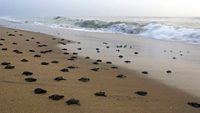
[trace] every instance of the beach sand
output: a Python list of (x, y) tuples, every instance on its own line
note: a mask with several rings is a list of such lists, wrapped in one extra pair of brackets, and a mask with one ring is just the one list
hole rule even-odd
[[(200, 97), (200, 90), (199, 85), (200, 77), (199, 75), (200, 71), (199, 69), (200, 65), (199, 60), (200, 62), (200, 52), (199, 54), (200, 47), (199, 45), (183, 43), (184, 42), (169, 41), (152, 39), (143, 37), (139, 37), (134, 35), (127, 35), (115, 33), (107, 33), (87, 32), (68, 30), (64, 30), (66, 31), (61, 33), (62, 37), (70, 37), (74, 40), (83, 42), (79, 46), (83, 48), (83, 50), (79, 51), (79, 55), (84, 57), (89, 54), (92, 59), (100, 58), (105, 61), (112, 61), (116, 65), (121, 66), (127, 69), (133, 70), (140, 75), (142, 71), (148, 71), (149, 73), (147, 77), (155, 80), (162, 83), (181, 90), (193, 96)], [(59, 45), (59, 47), (66, 47), (72, 51), (77, 51), (76, 43), (69, 45)], [(95, 48), (100, 48), (100, 53), (96, 52)], [(126, 60), (132, 61), (129, 63), (125, 63)], [(124, 58), (118, 58), (121, 54)], [(166, 73), (169, 69), (172, 73)], [(105, 41), (108, 44), (104, 44)]]
[[(0, 62), (9, 62), (16, 68), (12, 69), (5, 69), (5, 66), (0, 65), (0, 112), (3, 113), (74, 113), (200, 113), (199, 108), (190, 107), (187, 103), (190, 102), (200, 102), (199, 97), (194, 97), (176, 88), (171, 87), (149, 78), (142, 75), (136, 71), (126, 68), (118, 66), (118, 69), (113, 69), (114, 64), (107, 64), (104, 62), (99, 62), (99, 64), (93, 64), (94, 59), (86, 59), (82, 56), (79, 56), (79, 52), (84, 50), (74, 51), (70, 50), (67, 47), (75, 46), (77, 48), (81, 47), (79, 43), (74, 41), (64, 40), (49, 35), (38, 33), (0, 27), (0, 41), (1, 45), (0, 58)], [(32, 77), (36, 78), (37, 82), (28, 82), (24, 80), (27, 76), (21, 74), (25, 71), (29, 71), (33, 73)], [(66, 101), (71, 98), (75, 98), (80, 101), (80, 105), (67, 105)], [(48, 98), (53, 94), (65, 95), (63, 99), (56, 101), (54, 101)], [(34, 94), (34, 88), (42, 88), (48, 91), (44, 94)], [(104, 91), (106, 93), (106, 97), (98, 97), (93, 94), (100, 91)], [(145, 96), (141, 96), (134, 93), (138, 91), (145, 91), (149, 93)], [(67, 80), (59, 81), (55, 81), (54, 78), (62, 75)], [(87, 82), (82, 82), (77, 79), (83, 77), (87, 77), (91, 80)], [(69, 69), (69, 72), (65, 72), (59, 71), (64, 68)], [(124, 78), (116, 78), (120, 74), (127, 76)], [(48, 62), (48, 65), (41, 65), (41, 62)], [(27, 59), (29, 62), (22, 62), (21, 59)], [(92, 71), (93, 68), (99, 68), (99, 71)], [(64, 37), (67, 39), (73, 40), (73, 37)], [(59, 63), (51, 63), (51, 61), (55, 61), (59, 61)], [(34, 57), (34, 55), (41, 55), (41, 57)], [(8, 34), (13, 34), (16, 36), (8, 36)], [(75, 67), (73, 70), (68, 66)], [(29, 52), (29, 50), (33, 50), (36, 52)], [(13, 50), (18, 50), (18, 52), (13, 52)], [(102, 58), (98, 57), (96, 60)], [(71, 58), (75, 60), (68, 60)], [(64, 50), (63, 48), (68, 49), (68, 50)], [(67, 44), (64, 47), (63, 44)], [(45, 53), (44, 51), (50, 51)], [(86, 55), (90, 57), (90, 54)], [(59, 45), (60, 48), (56, 47)], [(1, 48), (8, 48), (4, 49)]]

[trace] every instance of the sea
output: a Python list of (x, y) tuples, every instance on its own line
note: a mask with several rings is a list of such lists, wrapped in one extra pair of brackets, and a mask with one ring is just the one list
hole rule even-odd
[(185, 17), (131, 17), (65, 17), (61, 16), (49, 17), (24, 17), (4, 16), (0, 16), (0, 25), (6, 26), (7, 24), (16, 26), (19, 25), (34, 26), (38, 26), (55, 29), (59, 28), (60, 29), (69, 29), (88, 32), (95, 32), (118, 33), (126, 35), (134, 35), (139, 36), (145, 38), (149, 38), (161, 40), (172, 41), (176, 41), (193, 44), (200, 44), (200, 18), (196, 17), (197, 18)]

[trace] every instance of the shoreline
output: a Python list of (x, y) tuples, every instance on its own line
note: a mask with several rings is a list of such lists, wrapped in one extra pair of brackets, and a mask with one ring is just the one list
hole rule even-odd
[[(79, 41), (80, 40), (84, 42), (83, 47), (87, 48), (86, 53), (80, 53), (80, 55), (84, 57), (88, 54), (92, 55), (95, 59), (99, 54), (96, 55), (89, 45), (92, 43), (95, 43), (91, 46), (98, 46), (103, 47), (102, 42), (106, 41), (111, 42), (112, 46), (116, 46), (116, 44), (126, 44), (133, 45), (137, 46), (132, 48), (136, 51), (145, 51), (144, 55), (138, 57), (143, 57), (138, 59), (136, 56), (136, 65), (124, 65), (122, 61), (118, 63), (119, 60), (114, 57), (118, 56), (111, 55), (108, 56), (115, 59), (104, 58), (103, 60), (113, 60), (113, 62), (117, 62), (115, 65), (122, 66), (125, 68), (132, 69), (130, 66), (133, 66), (133, 70), (137, 70), (137, 73), (141, 74), (141, 71), (145, 71), (143, 69), (151, 71), (154, 71), (149, 77), (167, 85), (180, 89), (185, 92), (195, 96), (199, 97), (200, 93), (200, 89), (198, 87), (200, 78), (198, 68), (200, 65), (198, 62), (200, 61), (200, 56), (199, 52), (200, 46), (192, 44), (185, 43), (179, 42), (175, 42), (153, 39), (143, 38), (135, 36), (130, 35), (116, 34), (107, 33), (85, 32), (77, 31), (66, 29), (52, 29), (40, 26), (11, 25), (11, 23), (10, 27), (16, 27), (22, 29), (36, 32), (40, 32), (58, 37), (69, 39), (69, 38), (75, 41)], [(174, 75), (166, 77), (165, 70), (177, 70)], [(122, 53), (129, 59), (134, 59), (132, 54)], [(163, 65), (154, 65), (157, 59)], [(71, 46), (67, 47), (74, 51), (77, 49), (72, 46), (71, 48)], [(134, 50), (130, 51), (126, 50), (127, 53), (134, 52)], [(169, 60), (174, 57), (178, 58), (175, 60)], [(147, 67), (144, 61), (149, 62)], [(104, 54), (99, 56), (102, 57), (107, 55)], [(185, 52), (186, 53), (179, 53), (179, 51)], [(163, 53), (166, 49), (167, 53)], [(116, 52), (113, 49), (112, 52)], [(180, 54), (184, 55), (180, 57)], [(154, 60), (149, 63), (152, 59)], [(186, 52), (191, 52), (189, 54)], [(173, 52), (169, 51), (173, 50)], [(183, 66), (180, 64), (184, 64)], [(114, 40), (117, 39), (118, 41)], [(183, 71), (188, 70), (190, 71)], [(164, 71), (161, 73), (159, 72)], [(111, 51), (106, 51), (109, 52)], [(190, 76), (187, 75), (192, 75)]]
[[(18, 112), (23, 113), (42, 113), (46, 112), (48, 113), (52, 112), (63, 113), (67, 111), (75, 113), (85, 112), (90, 113), (98, 113), (102, 112), (106, 113), (127, 112), (125, 113), (138, 112), (146, 113), (155, 112), (163, 113), (176, 112), (187, 112), (198, 113), (200, 109), (193, 108), (186, 103), (195, 101), (199, 102), (200, 98), (194, 97), (172, 87), (160, 83), (155, 80), (151, 79), (134, 71), (117, 65), (118, 69), (113, 69), (110, 67), (116, 66), (114, 61), (113, 64), (106, 64), (102, 57), (97, 57), (95, 59), (85, 59), (82, 55), (83, 52), (90, 56), (86, 50), (87, 48), (82, 47), (82, 41), (80, 45), (76, 42), (71, 43), (67, 38), (72, 39), (74, 38), (69, 36), (64, 39), (67, 46), (61, 48), (57, 48), (57, 44), (61, 39), (52, 40), (54, 36), (38, 33), (30, 32), (19, 30), (16, 33), (14, 29), (4, 28), (0, 28), (0, 37), (5, 39), (1, 48), (7, 47), (8, 51), (0, 51), (5, 55), (0, 58), (1, 61), (10, 61), (15, 66), (15, 70), (6, 70), (1, 66), (1, 70), (2, 74), (0, 78), (0, 83), (2, 90), (0, 93), (0, 108), (3, 113), (14, 113)], [(20, 73), (26, 70), (34, 73), (33, 77), (37, 78), (39, 80), (34, 83), (29, 83), (24, 81), (24, 77)], [(80, 99), (81, 106), (67, 106), (65, 103), (66, 100), (73, 97)], [(34, 58), (32, 53), (26, 51), (30, 49), (34, 49), (38, 55), (40, 51), (49, 50), (53, 50), (53, 52), (42, 54), (42, 58)], [(60, 101), (54, 102), (48, 98), (48, 96), (57, 93), (62, 94), (66, 97)], [(47, 94), (41, 95), (37, 95), (33, 93), (33, 88), (40, 87), (47, 89)], [(58, 70), (70, 66), (74, 66), (79, 68), (71, 69), (69, 73), (63, 73)], [(98, 91), (105, 91), (108, 97), (95, 97), (94, 93)], [(140, 90), (149, 92), (147, 96), (143, 97), (136, 95), (135, 92)], [(91, 81), (87, 83), (83, 83), (77, 80), (84, 76), (89, 77)], [(57, 82), (52, 79), (57, 76), (64, 76), (67, 80), (65, 81)], [(41, 65), (40, 62), (50, 62), (53, 60), (59, 60), (58, 64)], [(20, 55), (13, 53), (12, 49), (18, 49), (24, 53)], [(93, 72), (89, 70), (95, 67), (101, 68), (99, 72)], [(47, 45), (47, 47), (38, 47), (37, 41)], [(101, 59), (103, 62), (98, 65), (93, 64), (97, 59)], [(127, 77), (121, 79), (116, 77), (118, 74), (122, 74)], [(16, 35), (13, 37), (9, 37), (6, 33), (7, 31)], [(74, 61), (66, 60), (73, 56), (78, 57)], [(20, 62), (22, 58), (28, 59), (27, 63)], [(14, 41), (19, 45), (11, 45)], [(105, 50), (100, 48), (102, 55)], [(82, 50), (77, 50), (77, 48), (82, 48)], [(23, 36), (18, 36), (19, 34), (23, 34)], [(64, 48), (68, 50), (61, 50)], [(62, 54), (66, 52), (69, 54)], [(72, 53), (79, 53), (77, 55)], [(36, 37), (33, 40), (32, 37)], [(76, 46), (74, 48), (70, 46)]]
[[(131, 36), (126, 36), (117, 34), (91, 33), (73, 31), (73, 33), (68, 33), (72, 31), (67, 31), (60, 37), (70, 36), (71, 39), (84, 41), (83, 48), (86, 48), (84, 53), (80, 53), (80, 55), (85, 56), (88, 54), (92, 55), (94, 59), (100, 57), (104, 60), (112, 60), (116, 65), (121, 66), (125, 68), (137, 71), (138, 74), (141, 74), (142, 71), (148, 71), (151, 73), (147, 77), (157, 80), (167, 85), (180, 89), (185, 92), (195, 96), (199, 97), (200, 93), (200, 89), (198, 88), (200, 77), (199, 75), (200, 71), (197, 69), (200, 65), (198, 62), (200, 60), (199, 56), (200, 56), (199, 52), (200, 46), (188, 44), (173, 42), (169, 42), (160, 40), (148, 39), (144, 39), (139, 37)], [(127, 48), (117, 48), (121, 50), (118, 54), (115, 50), (117, 45), (127, 45)], [(102, 49), (105, 53), (96, 54), (95, 47)], [(76, 50), (74, 46), (66, 46), (72, 50)], [(132, 62), (129, 64), (123, 63), (125, 60), (129, 60)], [(166, 70), (171, 70), (173, 74), (166, 74)], [(118, 55), (123, 55), (124, 58), (120, 59), (119, 60)], [(139, 52), (139, 55), (134, 55), (134, 52)], [(107, 41), (108, 45), (101, 44)], [(106, 46), (110, 46), (110, 48), (106, 48)], [(129, 48), (130, 45), (133, 48)], [(158, 62), (160, 63), (153, 63)]]

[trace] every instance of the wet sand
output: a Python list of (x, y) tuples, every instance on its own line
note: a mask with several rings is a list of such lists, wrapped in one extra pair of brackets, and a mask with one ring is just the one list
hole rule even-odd
[[(105, 61), (101, 62), (103, 58), (99, 57), (95, 59), (89, 59), (78, 55), (85, 51), (81, 46), (81, 43), (67, 40), (65, 39), (74, 39), (71, 37), (67, 37), (63, 40), (55, 37), (39, 33), (30, 32), (5, 28), (0, 28), (1, 48), (0, 55), (0, 62), (7, 62), (12, 63), (7, 66), (16, 66), (11, 69), (5, 69), (6, 66), (1, 65), (0, 68), (1, 75), (0, 76), (0, 109), (2, 113), (67, 113), (65, 112), (74, 113), (131, 113), (135, 112), (140, 113), (199, 113), (200, 108), (195, 108), (187, 104), (189, 102), (200, 102), (200, 99), (189, 95), (180, 90), (160, 83), (155, 80), (150, 79), (142, 74), (136, 71), (115, 65), (115, 62), (109, 63)], [(79, 100), (80, 105), (69, 105), (65, 102), (71, 98), (74, 98)], [(49, 96), (54, 94), (59, 94), (65, 97), (56, 101), (49, 99)], [(34, 94), (34, 88), (44, 88), (47, 92), (43, 94)], [(28, 82), (24, 79), (32, 77), (38, 80), (34, 82)], [(135, 93), (139, 91), (147, 92), (147, 95), (142, 96)], [(28, 76), (22, 74), (25, 70), (33, 73), (32, 75)], [(105, 96), (95, 96), (96, 92), (105, 92)], [(89, 81), (85, 82), (78, 80), (82, 77), (89, 78)], [(53, 80), (61, 75), (65, 80), (57, 81)], [(76, 46), (76, 51), (70, 50), (72, 46)], [(92, 57), (94, 55), (87, 54), (87, 56)], [(69, 70), (65, 72), (61, 71), (63, 69)], [(105, 51), (100, 49), (100, 54)], [(95, 52), (99, 50), (94, 47)], [(41, 55), (41, 57), (36, 57), (35, 55)], [(142, 69), (146, 72), (150, 70)], [(57, 48), (58, 44), (61, 48)], [(55, 61), (59, 61), (56, 64)], [(10, 34), (13, 36), (8, 36)], [(125, 77), (119, 75), (124, 75)]]
[[(83, 43), (79, 46), (83, 48), (79, 55), (84, 56), (90, 54), (91, 58), (100, 58), (105, 61), (112, 61), (116, 65), (121, 66), (127, 69), (133, 70), (139, 74), (143, 71), (148, 71), (149, 73), (147, 77), (158, 81), (165, 84), (181, 90), (193, 96), (200, 97), (200, 90), (199, 85), (200, 77), (199, 75), (200, 71), (199, 69), (200, 65), (199, 60), (200, 62), (200, 53), (199, 55), (200, 46), (198, 45), (182, 43), (183, 42), (165, 41), (152, 39), (130, 35), (107, 33), (83, 32), (80, 31), (66, 30), (62, 36), (67, 36), (72, 37), (73, 40), (82, 42)], [(74, 45), (66, 45), (70, 51), (78, 51), (75, 43)], [(100, 53), (96, 53), (96, 48), (100, 48)], [(127, 60), (132, 61), (129, 63), (125, 63)], [(166, 73), (169, 69), (172, 73)], [(120, 58), (119, 56), (124, 56)]]

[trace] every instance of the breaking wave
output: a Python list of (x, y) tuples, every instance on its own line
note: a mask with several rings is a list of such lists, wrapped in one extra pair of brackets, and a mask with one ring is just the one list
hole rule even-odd
[[(28, 19), (22, 19), (7, 17), (0, 17), (0, 19), (6, 20), (10, 22), (19, 23), (29, 24), (38, 25), (44, 25), (49, 27), (58, 28), (56, 27), (63, 28), (69, 28), (83, 30), (87, 30), (107, 32), (120, 33), (128, 34), (132, 34), (145, 37), (157, 39), (171, 40), (188, 42), (193, 43), (200, 43), (200, 29), (192, 26), (188, 27), (184, 26), (184, 21), (182, 25), (171, 22), (155, 21), (144, 21), (115, 21), (107, 21), (90, 19), (70, 18), (69, 18), (57, 16), (58, 17), (44, 18), (40, 17)], [(200, 23), (196, 23), (199, 24), (200, 26)]]
[(194, 28), (190, 28), (171, 24), (167, 24), (156, 22), (141, 23), (133, 22), (107, 22), (96, 20), (85, 20), (87, 21), (82, 21), (75, 24), (79, 26), (79, 27), (93, 29), (106, 31), (118, 33), (134, 34), (136, 35), (148, 37), (157, 39), (174, 40), (188, 41), (192, 43), (199, 43), (200, 41), (200, 29)]

